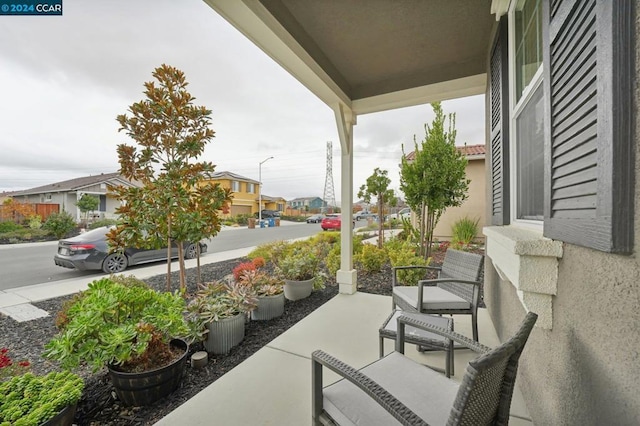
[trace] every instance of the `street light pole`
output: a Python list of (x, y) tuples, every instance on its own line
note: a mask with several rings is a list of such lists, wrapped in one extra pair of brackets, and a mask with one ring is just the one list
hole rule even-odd
[(261, 186), (262, 185), (261, 178), (261, 170), (262, 164), (269, 160), (274, 158), (272, 155), (259, 163), (259, 184), (258, 188), (259, 198), (259, 226), (263, 225), (262, 224), (262, 205)]

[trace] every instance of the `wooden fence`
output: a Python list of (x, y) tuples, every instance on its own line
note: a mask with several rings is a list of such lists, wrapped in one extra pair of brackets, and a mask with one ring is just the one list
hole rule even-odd
[[(32, 208), (35, 214), (40, 216), (43, 223), (52, 213), (57, 213), (61, 210), (59, 204), (31, 203), (22, 203), (27, 209)], [(6, 208), (4, 205), (0, 205), (0, 222), (8, 221), (12, 221), (16, 223), (20, 223), (29, 218), (14, 209)]]

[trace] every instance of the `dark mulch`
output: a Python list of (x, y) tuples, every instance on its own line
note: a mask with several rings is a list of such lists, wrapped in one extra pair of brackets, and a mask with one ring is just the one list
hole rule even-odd
[[(176, 392), (152, 405), (144, 407), (124, 407), (117, 398), (105, 370), (96, 374), (84, 369), (79, 372), (85, 379), (85, 390), (79, 403), (75, 421), (79, 425), (144, 425), (153, 424), (240, 363), (338, 293), (335, 279), (327, 278), (325, 290), (314, 291), (310, 297), (296, 301), (286, 301), (285, 312), (281, 317), (268, 321), (251, 321), (247, 323), (245, 340), (225, 356), (210, 356), (208, 366), (195, 371), (188, 365), (181, 386)], [(13, 360), (30, 360), (33, 372), (42, 374), (59, 368), (56, 363), (41, 358), (43, 346), (57, 331), (54, 324), (55, 315), (70, 296), (34, 303), (38, 307), (50, 313), (50, 317), (19, 323), (10, 318), (0, 315), (0, 347), (7, 347)], [(387, 295), (391, 294), (390, 267), (386, 267), (381, 272), (373, 274), (358, 274), (358, 291)], [(236, 259), (202, 266), (203, 281), (212, 281), (230, 274), (235, 266), (246, 259)], [(157, 290), (165, 290), (166, 274), (144, 280)], [(196, 290), (195, 269), (188, 271), (188, 293)], [(190, 354), (203, 349), (200, 343), (190, 346)], [(435, 252), (434, 263), (441, 263), (443, 253)], [(177, 273), (172, 273), (172, 280), (175, 288), (178, 282)]]

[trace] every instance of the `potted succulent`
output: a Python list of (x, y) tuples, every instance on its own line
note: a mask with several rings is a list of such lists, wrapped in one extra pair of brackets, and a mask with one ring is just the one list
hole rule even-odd
[(251, 320), (269, 320), (280, 316), (284, 313), (285, 301), (283, 284), (283, 280), (258, 269), (253, 270), (245, 270), (240, 276), (238, 281), (240, 285), (251, 288), (255, 294), (257, 299), (257, 308), (251, 311)]
[(322, 275), (319, 270), (320, 266), (320, 258), (314, 253), (301, 250), (292, 250), (277, 260), (276, 271), (284, 280), (284, 294), (287, 299), (294, 301), (308, 297), (314, 289), (323, 288)]
[(64, 368), (73, 368), (85, 363), (97, 371), (106, 365), (120, 401), (127, 405), (147, 405), (172, 392), (179, 386), (186, 363), (188, 348), (187, 342), (177, 337), (186, 337), (190, 332), (183, 314), (186, 307), (184, 299), (177, 293), (159, 293), (148, 287), (145, 283), (132, 277), (113, 277), (92, 281), (87, 290), (75, 297), (60, 313), (57, 322), (61, 332), (45, 345), (45, 356), (60, 361)]
[(52, 372), (44, 376), (38, 376), (29, 372), (22, 375), (13, 376), (10, 380), (0, 383), (0, 424), (5, 425), (21, 424), (26, 425), (51, 425), (70, 426), (73, 422), (77, 403), (81, 396), (84, 386), (83, 380), (78, 376), (68, 371), (62, 372)]
[(205, 336), (204, 345), (207, 351), (212, 354), (226, 354), (244, 339), (244, 330), (246, 314), (255, 308), (257, 302), (253, 290), (230, 279), (203, 284), (187, 307), (190, 325), (193, 330)]

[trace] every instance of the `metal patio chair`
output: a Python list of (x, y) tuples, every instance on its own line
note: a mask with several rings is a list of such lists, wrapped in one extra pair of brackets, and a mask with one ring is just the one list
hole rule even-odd
[[(319, 350), (312, 353), (312, 421), (314, 425), (364, 425), (368, 426), (407, 425), (473, 425), (508, 424), (510, 407), (517, 371), (519, 358), (537, 318), (536, 313), (528, 313), (516, 334), (497, 348), (491, 349), (459, 334), (431, 326), (414, 318), (400, 317), (398, 321), (397, 351), (403, 349), (404, 327), (408, 325), (444, 335), (482, 355), (470, 362), (460, 384), (416, 362), (396, 351), (358, 370)], [(344, 378), (323, 388), (323, 366), (328, 368)]]
[[(484, 256), (474, 253), (465, 252), (449, 248), (446, 252), (442, 267), (428, 266), (401, 266), (393, 268), (392, 283), (392, 295), (393, 309), (399, 308), (405, 311), (432, 314), (466, 314), (471, 315), (472, 323), (473, 339), (478, 341), (477, 310), (480, 302), (481, 274)], [(438, 270), (438, 279), (420, 280), (417, 286), (402, 286), (398, 281), (398, 272), (410, 269), (425, 269), (425, 274), (430, 270)]]

